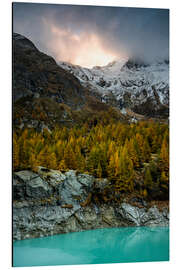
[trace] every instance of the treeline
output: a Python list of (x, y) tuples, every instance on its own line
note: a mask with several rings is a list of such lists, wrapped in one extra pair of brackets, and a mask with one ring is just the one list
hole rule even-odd
[(13, 167), (15, 171), (18, 170), (29, 169), (34, 170), (38, 166), (43, 166), (51, 169), (55, 169), (64, 171), (72, 169), (91, 174), (98, 178), (108, 178), (112, 186), (116, 192), (137, 192), (145, 198), (156, 190), (159, 190), (168, 196), (169, 186), (169, 134), (168, 125), (155, 122), (140, 122), (138, 123), (124, 124), (120, 123), (104, 125), (100, 123), (96, 123), (92, 126), (85, 124), (81, 127), (75, 127), (71, 128), (63, 127), (57, 127), (51, 133), (46, 129), (39, 133), (33, 129), (17, 130), (13, 135)]

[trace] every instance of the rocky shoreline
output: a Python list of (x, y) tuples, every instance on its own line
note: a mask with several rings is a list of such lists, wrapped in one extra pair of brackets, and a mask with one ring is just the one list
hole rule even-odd
[(72, 170), (64, 173), (56, 170), (49, 170), (39, 166), (36, 173), (27, 170), (13, 173), (13, 240), (19, 240), (46, 236), (63, 233), (73, 232), (101, 228), (108, 228), (126, 226), (169, 226), (169, 212), (167, 207), (163, 207), (160, 211), (156, 205), (148, 207), (144, 201), (140, 208), (124, 201), (120, 203), (97, 203), (91, 199), (94, 191), (98, 191), (102, 192), (108, 184), (108, 179), (103, 179), (99, 180), (87, 174), (83, 174)]

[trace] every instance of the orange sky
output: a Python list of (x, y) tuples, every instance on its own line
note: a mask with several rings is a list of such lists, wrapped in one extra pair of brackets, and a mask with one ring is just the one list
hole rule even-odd
[(50, 40), (48, 45), (55, 54), (57, 61), (66, 61), (76, 65), (79, 65), (84, 67), (91, 68), (94, 66), (104, 66), (113, 61), (118, 57), (111, 51), (104, 47), (102, 41), (98, 35), (94, 33), (81, 33), (77, 34), (73, 33), (70, 29), (62, 29), (59, 27), (57, 27), (49, 21), (44, 19), (44, 23), (49, 26), (53, 38)]

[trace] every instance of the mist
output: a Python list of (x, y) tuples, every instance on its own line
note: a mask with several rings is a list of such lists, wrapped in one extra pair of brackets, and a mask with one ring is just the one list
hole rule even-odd
[(91, 67), (94, 65), (104, 65), (114, 60), (126, 57), (142, 59), (149, 62), (159, 59), (169, 59), (169, 10), (164, 9), (160, 9), (108, 7), (84, 6), (60, 5), (37, 4), (13, 3), (13, 31), (23, 35), (30, 39), (36, 46), (40, 50), (54, 57), (58, 61), (65, 61), (84, 66)]

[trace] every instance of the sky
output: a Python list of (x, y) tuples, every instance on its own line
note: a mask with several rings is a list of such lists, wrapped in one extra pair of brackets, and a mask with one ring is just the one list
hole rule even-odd
[(169, 10), (165, 9), (157, 9), (118, 7), (79, 6), (77, 5), (60, 5), (24, 3), (13, 3), (13, 32), (21, 34), (25, 36), (31, 40), (39, 50), (54, 57), (56, 61), (64, 61), (90, 68), (94, 66), (103, 66), (115, 60), (130, 58), (140, 59), (149, 62), (159, 59), (169, 59)]

